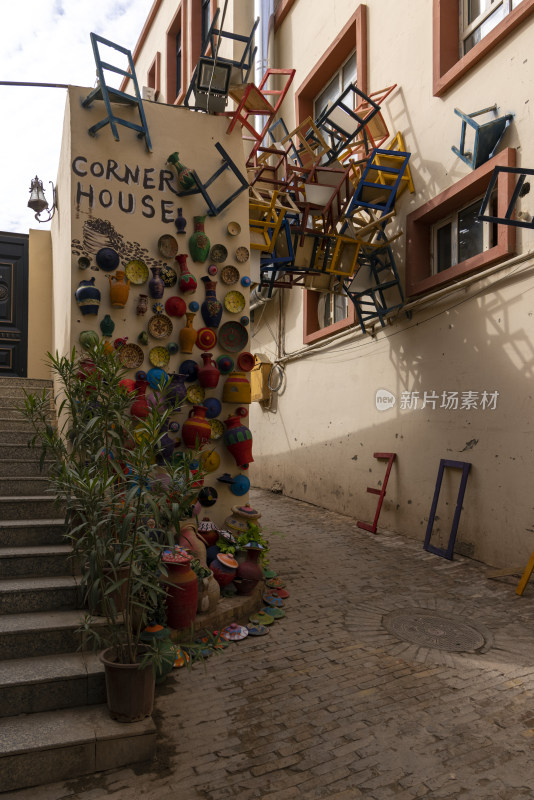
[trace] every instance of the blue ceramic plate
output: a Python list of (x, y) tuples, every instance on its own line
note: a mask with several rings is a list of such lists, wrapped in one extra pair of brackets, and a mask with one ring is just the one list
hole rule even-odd
[(249, 622), (246, 627), (248, 631), (250, 636), (262, 636), (268, 634), (269, 632), (268, 628), (263, 625), (256, 625)]
[(281, 608), (285, 605), (282, 600), (278, 595), (270, 594), (265, 593), (262, 598), (265, 604), (272, 607)]
[(280, 608), (270, 607), (266, 607), (261, 610), (267, 615), (270, 616), (274, 619), (280, 619), (285, 617), (285, 611)]

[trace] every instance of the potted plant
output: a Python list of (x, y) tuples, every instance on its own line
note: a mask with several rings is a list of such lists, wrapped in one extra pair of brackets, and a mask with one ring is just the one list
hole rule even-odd
[[(84, 601), (89, 610), (80, 627), (85, 643), (103, 651), (109, 707), (112, 717), (125, 721), (139, 719), (151, 714), (154, 689), (154, 676), (161, 667), (163, 655), (157, 643), (144, 643), (140, 635), (151, 621), (166, 592), (165, 583), (166, 571), (162, 556), (165, 549), (173, 546), (180, 519), (189, 515), (198, 491), (198, 472), (194, 477), (191, 468), (192, 453), (184, 453), (174, 460), (162, 459), (162, 440), (174, 408), (165, 402), (164, 390), (142, 419), (131, 416), (130, 408), (136, 396), (115, 352), (108, 352), (104, 343), (98, 343), (79, 358), (74, 350), (69, 356), (47, 356), (59, 390), (54, 401), (58, 421), (57, 428), (50, 424), (50, 399), (45, 395), (27, 394), (22, 412), (33, 424), (34, 435), (29, 445), (41, 448), (43, 458), (52, 458), (51, 490), (66, 509), (69, 540), (81, 572)], [(115, 688), (122, 691), (123, 697), (115, 700), (111, 694)], [(141, 680), (141, 688), (133, 689), (133, 681)], [(142, 701), (137, 709), (132, 708), (138, 699)]]

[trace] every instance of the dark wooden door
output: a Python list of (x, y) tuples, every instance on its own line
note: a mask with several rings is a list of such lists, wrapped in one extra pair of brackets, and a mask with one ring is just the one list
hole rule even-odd
[(27, 377), (27, 330), (28, 308), (28, 234), (0, 233), (0, 376), (16, 376)]

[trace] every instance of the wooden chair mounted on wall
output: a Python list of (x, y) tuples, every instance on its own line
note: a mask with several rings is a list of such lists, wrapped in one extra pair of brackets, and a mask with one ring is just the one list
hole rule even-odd
[(388, 482), (390, 476), (392, 465), (396, 458), (396, 453), (382, 452), (376, 452), (372, 455), (378, 459), (387, 459), (388, 463), (387, 464), (385, 476), (382, 485), (381, 489), (370, 487), (367, 488), (367, 492), (369, 493), (378, 495), (378, 503), (373, 522), (369, 523), (358, 521), (357, 526), (362, 529), (375, 533), (377, 529), (377, 525), (386, 491)]

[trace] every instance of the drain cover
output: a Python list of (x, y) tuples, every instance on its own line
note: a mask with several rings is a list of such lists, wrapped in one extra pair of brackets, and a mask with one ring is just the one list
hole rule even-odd
[(393, 612), (383, 618), (383, 625), (390, 633), (400, 639), (416, 644), (441, 650), (456, 652), (474, 652), (483, 648), (486, 644), (486, 637), (477, 628), (451, 616), (442, 616), (433, 611), (412, 608)]

